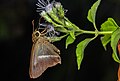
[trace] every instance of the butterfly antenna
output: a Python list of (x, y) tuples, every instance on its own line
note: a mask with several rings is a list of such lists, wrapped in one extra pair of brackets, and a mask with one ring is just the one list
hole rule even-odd
[(32, 20), (33, 30), (34, 33), (34, 20)]

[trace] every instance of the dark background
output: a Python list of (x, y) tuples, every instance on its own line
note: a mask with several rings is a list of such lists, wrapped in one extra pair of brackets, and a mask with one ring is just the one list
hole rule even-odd
[[(83, 61), (81, 65), (81, 68), (78, 72), (77, 68), (75, 52), (76, 47), (77, 43), (78, 43), (87, 37), (92, 37), (92, 35), (81, 35), (77, 38), (75, 42), (68, 47), (68, 49), (65, 49), (65, 38), (58, 42), (55, 42), (54, 45), (58, 47), (61, 51), (62, 64), (51, 68), (48, 68), (39, 78), (35, 79), (30, 79), (29, 76), (29, 63), (31, 51), (32, 43), (31, 39), (32, 29), (31, 21), (34, 19), (38, 19), (39, 17), (38, 13), (36, 13), (36, 5), (37, 0), (1, 0), (0, 3), (0, 68), (1, 66), (0, 73), (0, 77), (2, 81), (54, 81), (116, 81), (117, 79), (117, 74), (118, 64), (113, 60), (111, 56), (112, 52), (111, 48), (109, 44), (107, 46), (107, 51), (104, 50), (102, 45), (100, 41), (100, 37), (97, 38), (89, 44), (85, 50), (85, 55)], [(82, 29), (89, 30), (94, 30), (93, 26), (92, 25), (87, 19), (87, 13), (89, 9), (96, 0), (60, 0), (60, 1), (63, 5), (65, 9), (68, 9), (68, 13), (67, 11), (66, 16), (67, 17), (74, 23)], [(116, 22), (120, 25), (120, 0), (102, 0), (102, 1), (98, 9), (96, 20), (97, 26), (99, 30), (101, 24), (109, 17), (110, 17), (114, 18)]]

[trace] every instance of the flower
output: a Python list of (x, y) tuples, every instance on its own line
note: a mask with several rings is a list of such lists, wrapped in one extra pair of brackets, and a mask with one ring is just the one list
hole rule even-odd
[(38, 12), (42, 12), (43, 11), (47, 12), (52, 11), (53, 5), (55, 1), (52, 1), (50, 4), (50, 0), (46, 0), (46, 2), (43, 0), (38, 0), (38, 3), (36, 5), (38, 6), (37, 11)]
[(38, 0), (38, 3), (36, 5), (38, 6), (37, 11), (38, 13), (39, 11), (40, 16), (44, 18), (44, 19), (50, 23), (53, 23), (52, 19), (53, 20), (58, 23), (63, 24), (63, 22), (62, 22), (65, 15), (66, 11), (63, 7), (60, 2), (55, 2), (57, 1), (53, 0), (51, 3), (50, 0), (45, 0), (47, 1), (43, 0)]
[(46, 35), (49, 37), (53, 37), (60, 34), (58, 33), (60, 32), (55, 31), (54, 26), (52, 24), (48, 23), (39, 23), (40, 28), (38, 29), (41, 29), (41, 26), (45, 27), (46, 31)]

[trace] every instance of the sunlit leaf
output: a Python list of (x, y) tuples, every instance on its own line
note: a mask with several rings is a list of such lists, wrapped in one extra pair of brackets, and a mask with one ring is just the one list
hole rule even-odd
[(102, 0), (97, 0), (99, 1), (96, 1), (88, 12), (88, 14), (87, 18), (90, 22), (95, 23), (96, 12), (99, 5), (101, 1)]
[(106, 45), (110, 42), (111, 38), (111, 35), (103, 35), (105, 36), (101, 37), (101, 41), (104, 48), (106, 51)]
[(113, 18), (108, 18), (108, 21), (111, 21), (113, 25), (114, 23), (114, 26), (119, 27)]
[(100, 30), (103, 31), (113, 31), (117, 29), (119, 27), (114, 20), (115, 19), (109, 18), (108, 17), (107, 21), (104, 22), (101, 26)]
[[(108, 17), (107, 21), (104, 22), (101, 26), (100, 30), (103, 31), (115, 31), (118, 27), (118, 26), (114, 20), (115, 19), (109, 18)], [(101, 37), (101, 41), (103, 46), (105, 49), (106, 51), (106, 45), (110, 42), (111, 38), (111, 34), (106, 34), (108, 35), (103, 35), (105, 36)]]
[(120, 63), (120, 60), (117, 54), (117, 48), (116, 50), (118, 43), (118, 42), (120, 38), (120, 28), (119, 28), (117, 29), (113, 32), (113, 33), (111, 37), (111, 45), (113, 52), (113, 58), (116, 62)]
[(116, 62), (120, 63), (120, 62), (116, 56), (117, 55), (113, 53), (112, 56), (112, 57)]
[(75, 39), (75, 34), (74, 33), (76, 32), (72, 31), (71, 30), (70, 34), (73, 39)]
[(76, 55), (77, 59), (78, 71), (80, 68), (80, 66), (84, 56), (84, 51), (86, 47), (91, 40), (91, 38), (86, 38), (86, 39), (80, 42), (77, 46), (76, 51)]
[(69, 35), (66, 40), (66, 50), (68, 46), (68, 45), (73, 43), (75, 39), (72, 37), (70, 36), (72, 35)]

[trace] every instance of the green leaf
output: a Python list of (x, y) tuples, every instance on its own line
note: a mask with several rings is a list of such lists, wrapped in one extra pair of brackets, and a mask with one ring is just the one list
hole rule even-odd
[(75, 39), (72, 37), (70, 36), (72, 35), (69, 35), (66, 40), (66, 50), (68, 46), (68, 45), (73, 43)]
[(90, 22), (95, 23), (96, 12), (99, 5), (101, 1), (102, 0), (99, 0), (95, 2), (91, 8), (92, 9), (89, 9), (87, 18)]
[(112, 57), (116, 62), (120, 63), (120, 62), (114, 53), (113, 52)]
[[(101, 26), (100, 30), (103, 31), (115, 31), (118, 27), (118, 26), (114, 20), (115, 19), (109, 18), (108, 17), (107, 21), (104, 22)], [(103, 35), (105, 36), (101, 37), (101, 41), (103, 46), (105, 49), (106, 51), (106, 45), (110, 42), (111, 38), (111, 34), (107, 34), (109, 35)]]
[(114, 23), (114, 26), (119, 27), (113, 18), (108, 18), (108, 21), (111, 21), (113, 25)]
[(101, 37), (101, 41), (104, 48), (106, 51), (106, 45), (110, 42), (111, 38), (111, 35), (103, 35), (105, 36)]
[(107, 21), (104, 22), (101, 26), (100, 30), (103, 31), (113, 31), (117, 29), (119, 27), (114, 20), (115, 19), (109, 18), (108, 17)]
[(74, 33), (76, 32), (72, 31), (71, 30), (70, 34), (73, 39), (75, 39), (75, 34)]
[(116, 62), (120, 63), (120, 60), (117, 54), (117, 48), (116, 50), (118, 43), (118, 42), (120, 38), (120, 28), (119, 28), (115, 30), (111, 36), (111, 45), (113, 52), (113, 58)]
[(91, 40), (91, 38), (86, 38), (86, 39), (80, 42), (77, 46), (76, 51), (76, 55), (77, 59), (78, 71), (80, 68), (80, 66), (84, 56), (84, 51), (86, 47)]

